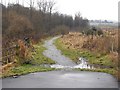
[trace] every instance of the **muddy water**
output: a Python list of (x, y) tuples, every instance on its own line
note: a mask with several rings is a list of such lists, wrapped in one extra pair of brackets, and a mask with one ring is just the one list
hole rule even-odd
[(56, 63), (56, 64), (49, 66), (52, 68), (65, 68), (63, 69), (67, 68), (65, 69), (70, 68), (79, 68), (83, 69), (84, 68), (89, 69), (94, 68), (88, 64), (86, 59), (81, 57), (79, 59), (79, 64), (74, 63), (71, 59), (61, 54), (61, 51), (57, 49), (55, 45), (54, 46), (54, 41), (60, 37), (61, 36), (55, 37), (47, 41), (46, 40), (44, 46), (48, 49), (44, 51), (43, 54), (48, 57), (55, 61)]
[(90, 65), (85, 58), (81, 57), (79, 59), (79, 64), (73, 67), (74, 68), (89, 69), (94, 69), (94, 66)]
[(66, 68), (71, 69), (69, 68), (73, 69), (77, 68), (84, 69), (96, 69), (91, 65), (89, 65), (85, 58), (80, 57), (79, 60), (79, 64), (77, 64), (73, 66), (65, 66), (58, 64), (50, 65), (51, 68), (55, 68), (60, 69), (58, 68), (62, 69), (66, 69), (64, 68), (68, 69)]
[[(116, 79), (111, 75), (104, 73), (99, 72), (95, 72), (77, 71), (70, 69), (73, 68), (91, 68), (89, 64), (88, 65), (87, 60), (81, 57), (79, 59), (79, 63), (78, 65), (73, 62), (68, 58), (60, 54), (62, 53), (58, 50), (56, 48), (53, 44), (54, 40), (60, 37), (56, 37), (52, 39), (45, 42), (45, 45), (44, 45), (47, 49), (44, 53), (44, 55), (56, 61), (56, 65), (51, 65), (51, 67), (56, 68), (63, 68), (62, 70), (46, 72), (31, 73), (31, 74), (21, 76), (17, 78), (13, 78), (11, 77), (3, 79), (2, 80), (2, 88), (112, 88), (109, 90), (117, 90), (113, 88), (118, 88), (118, 83)], [(1, 78), (0, 80), (1, 82)]]

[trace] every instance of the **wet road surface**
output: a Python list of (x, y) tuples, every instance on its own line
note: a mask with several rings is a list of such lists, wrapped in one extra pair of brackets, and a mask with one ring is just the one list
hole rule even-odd
[(112, 78), (114, 77), (110, 75), (105, 73), (92, 72), (76, 71), (50, 71), (52, 72), (47, 72), (33, 73), (28, 75), (22, 76), (21, 76), (18, 78), (9, 78), (3, 79), (3, 88), (117, 88), (118, 86), (116, 80), (116, 79)]
[[(58, 71), (43, 72), (33, 73), (26, 75), (21, 76), (17, 78), (11, 78), (13, 77), (6, 78), (2, 80), (3, 88), (118, 88), (118, 84), (117, 81), (112, 75), (104, 73), (98, 72), (92, 72), (80, 71), (76, 71), (68, 68), (71, 67), (81, 67), (79, 64), (79, 66), (77, 65), (68, 58), (60, 54), (62, 53), (58, 50), (56, 48), (53, 44), (54, 40), (55, 40), (60, 37), (55, 37), (45, 42), (45, 46), (47, 49), (44, 53), (44, 55), (56, 61), (57, 65), (66, 67), (67, 69), (58, 70)], [(56, 67), (54, 64), (53, 67)]]

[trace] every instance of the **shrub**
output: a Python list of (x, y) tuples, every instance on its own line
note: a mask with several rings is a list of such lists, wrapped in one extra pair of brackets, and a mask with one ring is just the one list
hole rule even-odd
[(9, 37), (14, 38), (18, 38), (27, 36), (31, 36), (30, 35), (33, 29), (32, 25), (28, 18), (17, 14), (14, 12), (9, 12), (9, 22), (10, 24), (7, 30), (7, 33)]
[(63, 35), (68, 34), (70, 29), (68, 29), (70, 28), (64, 25), (61, 25), (56, 27), (50, 32), (53, 34), (57, 35), (62, 34)]
[(25, 42), (21, 40), (18, 40), (19, 49), (18, 50), (18, 55), (19, 59), (18, 64), (26, 64), (30, 63), (32, 55), (30, 49), (31, 48), (26, 45), (25, 46)]

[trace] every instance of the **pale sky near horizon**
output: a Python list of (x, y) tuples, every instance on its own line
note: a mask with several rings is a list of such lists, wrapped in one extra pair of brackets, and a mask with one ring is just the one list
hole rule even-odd
[[(57, 11), (63, 14), (65, 14), (74, 16), (77, 12), (80, 12), (81, 14), (84, 18), (88, 18), (89, 20), (93, 20), (91, 19), (96, 20), (94, 19), (101, 20), (99, 19), (104, 20), (109, 20), (118, 21), (118, 3), (120, 0), (54, 0), (56, 3), (56, 7), (55, 5), (56, 11)], [(24, 1), (24, 4), (25, 6), (29, 5), (25, 2), (29, 2), (29, 0), (19, 0), (21, 5), (23, 1)], [(3, 0), (5, 4), (5, 2), (7, 3), (8, 1), (12, 2), (16, 2), (16, 0), (5, 0), (5, 1)], [(34, 0), (35, 2), (38, 0)]]

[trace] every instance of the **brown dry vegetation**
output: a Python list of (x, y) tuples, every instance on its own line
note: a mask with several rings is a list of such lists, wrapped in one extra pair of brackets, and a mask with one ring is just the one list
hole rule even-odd
[(67, 46), (69, 47), (67, 48), (71, 48), (80, 49), (78, 50), (82, 49), (86, 49), (94, 52), (98, 52), (102, 54), (114, 53), (114, 54), (116, 53), (117, 55), (118, 49), (118, 30), (113, 30), (115, 31), (104, 31), (103, 30), (104, 34), (103, 36), (94, 35), (92, 39), (92, 35), (87, 35), (89, 36), (85, 35), (81, 34), (83, 33), (75, 32), (71, 32), (68, 34), (63, 36), (62, 38), (62, 42)]
[[(80, 51), (80, 52), (88, 50), (86, 51), (88, 51), (95, 55), (96, 57), (95, 59), (99, 58), (98, 59), (102, 57), (103, 58), (105, 58), (102, 60), (106, 60), (101, 62), (107, 62), (103, 64), (100, 64), (101, 60), (101, 58), (99, 62), (99, 60), (93, 60), (93, 64), (95, 61), (95, 64), (101, 65), (105, 65), (109, 66), (110, 64), (110, 69), (113, 68), (115, 68), (113, 69), (117, 72), (115, 73), (118, 78), (120, 77), (119, 74), (120, 73), (119, 70), (118, 65), (119, 67), (118, 62), (118, 31), (117, 29), (115, 30), (103, 30), (103, 35), (101, 36), (95, 35), (94, 34), (92, 39), (92, 35), (83, 35), (82, 33), (76, 32), (70, 32), (69, 34), (65, 35), (60, 39), (63, 44), (64, 44), (66, 48), (71, 50), (74, 49)], [(108, 60), (110, 61), (107, 61)], [(97, 62), (99, 63), (96, 63)]]
[[(43, 39), (49, 37), (49, 36), (53, 36), (55, 35), (68, 33), (68, 30), (73, 27), (74, 28), (80, 26), (82, 27), (82, 25), (87, 26), (89, 25), (87, 19), (84, 19), (80, 16), (76, 15), (76, 19), (74, 20), (72, 16), (62, 14), (57, 12), (53, 13), (52, 13), (54, 6), (54, 1), (47, 2), (49, 1), (45, 0), (44, 1), (40, 1), (36, 2), (40, 4), (36, 5), (38, 6), (39, 10), (32, 6), (30, 6), (30, 8), (19, 4), (15, 4), (9, 3), (8, 6), (5, 6), (1, 4), (2, 8), (2, 47), (2, 53), (3, 51), (2, 57), (5, 57), (11, 54), (15, 54), (16, 50), (12, 50), (10, 47), (17, 45), (18, 45), (18, 40), (23, 40), (24, 42), (24, 38), (29, 37), (27, 38), (32, 38), (32, 41), (35, 43), (37, 43)], [(14, 59), (13, 57), (7, 60), (5, 59), (1, 60), (3, 61), (3, 64), (9, 63), (15, 60)], [(44, 10), (44, 6), (43, 7), (40, 3), (44, 3), (42, 4), (47, 6), (45, 6), (48, 9)], [(20, 51), (23, 52), (25, 49), (24, 47), (24, 49)], [(52, 6), (49, 6), (49, 4), (50, 2)], [(80, 22), (75, 22), (78, 21)]]
[(74, 32), (69, 32), (69, 34), (63, 36), (62, 38), (62, 42), (66, 45), (69, 47), (67, 48), (72, 48), (81, 49), (85, 41), (86, 42), (87, 41), (87, 37), (83, 36), (82, 34), (77, 32), (78, 33)]

